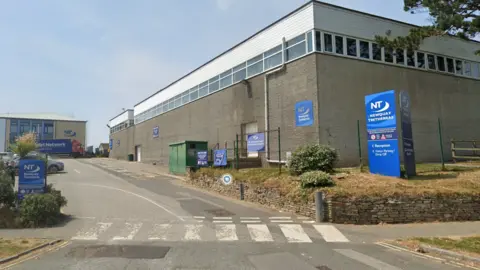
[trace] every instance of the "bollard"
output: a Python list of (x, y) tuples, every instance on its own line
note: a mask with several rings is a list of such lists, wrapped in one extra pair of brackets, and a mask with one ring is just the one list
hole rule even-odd
[(316, 222), (322, 222), (323, 220), (323, 192), (316, 192), (315, 195), (315, 210), (316, 208), (315, 214), (316, 218)]
[(244, 200), (244, 184), (242, 183), (240, 183), (240, 200)]

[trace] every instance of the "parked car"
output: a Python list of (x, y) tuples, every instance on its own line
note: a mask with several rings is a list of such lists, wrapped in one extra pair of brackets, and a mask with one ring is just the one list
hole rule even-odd
[(10, 152), (0, 152), (0, 162), (2, 162), (6, 165), (8, 165), (9, 161), (13, 160), (14, 154)]
[[(47, 168), (47, 172), (51, 174), (59, 172), (64, 171), (64, 163), (56, 160), (48, 156)], [(13, 163), (16, 171), (16, 174), (18, 174), (19, 162), (20, 159), (17, 157), (13, 159)], [(28, 154), (27, 156), (22, 159), (37, 159), (39, 155), (32, 154)]]

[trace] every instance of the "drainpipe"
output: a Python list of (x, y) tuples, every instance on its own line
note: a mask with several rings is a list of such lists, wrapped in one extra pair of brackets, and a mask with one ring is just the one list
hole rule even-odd
[[(282, 40), (282, 66), (278, 68), (268, 72), (264, 75), (264, 88), (265, 110), (265, 130), (267, 134), (266, 133), (265, 140), (265, 149), (267, 162), (272, 162), (270, 159), (269, 138), (269, 104), (269, 95), (268, 93), (269, 89), (269, 85), (268, 80), (270, 75), (280, 72), (284, 70), (286, 66), (285, 63), (285, 44), (286, 42), (284, 37)], [(279, 159), (280, 161), (280, 156)]]

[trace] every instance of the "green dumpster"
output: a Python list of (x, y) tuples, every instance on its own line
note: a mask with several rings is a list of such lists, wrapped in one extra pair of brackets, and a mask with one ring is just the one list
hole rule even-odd
[(187, 168), (192, 167), (197, 167), (197, 151), (208, 151), (208, 142), (204, 141), (183, 141), (181, 142), (177, 142), (169, 145), (169, 169), (170, 173), (177, 174), (184, 174), (187, 172)]
[(128, 157), (128, 161), (134, 161), (134, 155), (133, 154), (129, 154)]

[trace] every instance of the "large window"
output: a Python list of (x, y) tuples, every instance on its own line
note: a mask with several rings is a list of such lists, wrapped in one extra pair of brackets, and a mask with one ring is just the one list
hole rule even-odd
[(45, 121), (44, 124), (43, 140), (44, 139), (53, 139), (54, 137), (54, 126), (53, 122), (49, 122)]
[(19, 123), (19, 135), (24, 135), (22, 134), (30, 132), (30, 124), (31, 124), (29, 120), (20, 120)]
[(16, 138), (18, 135), (18, 121), (14, 119), (11, 119), (10, 122), (10, 130), (9, 139), (10, 143), (14, 143)]

